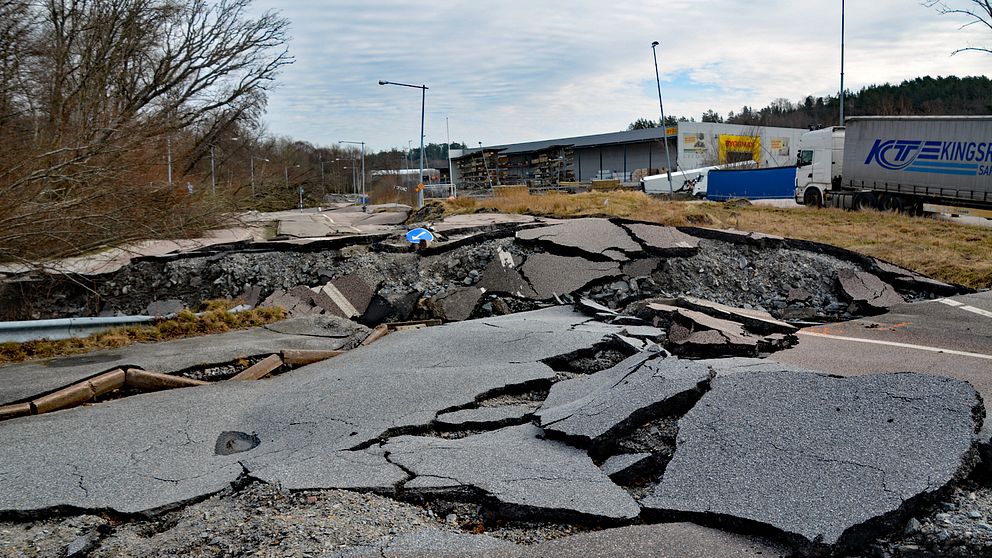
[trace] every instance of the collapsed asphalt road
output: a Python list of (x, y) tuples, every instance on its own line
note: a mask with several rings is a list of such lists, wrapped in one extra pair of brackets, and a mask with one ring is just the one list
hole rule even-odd
[[(845, 379), (759, 358), (703, 358), (766, 355), (796, 344), (795, 327), (755, 308), (768, 307), (778, 318), (820, 318), (873, 312), (907, 298), (931, 297), (954, 288), (860, 256), (804, 243), (715, 231), (683, 231), (646, 224), (581, 220), (438, 246), (433, 254), (397, 254), (387, 250), (329, 254), (327, 263), (344, 262), (300, 288), (255, 292), (257, 298), (280, 297), (306, 318), (221, 340), (184, 340), (154, 351), (141, 346), (52, 363), (0, 368), (0, 378), (32, 378), (0, 393), (4, 403), (50, 389), (71, 376), (127, 364), (178, 374), (189, 369), (191, 356), (206, 366), (287, 347), (348, 348), (368, 329), (321, 326), (344, 317), (372, 323), (369, 310), (378, 304), (378, 319), (430, 315), (483, 317), (387, 336), (377, 342), (260, 382), (224, 383), (128, 397), (55, 413), (0, 422), (0, 513), (25, 525), (27, 532), (67, 515), (55, 530), (67, 537), (57, 554), (76, 544), (82, 555), (169, 555), (167, 543), (151, 550), (127, 535), (155, 517), (177, 517), (149, 530), (149, 537), (184, 532), (182, 518), (207, 506), (232, 505), (269, 485), (298, 514), (343, 490), (386, 496), (375, 507), (406, 518), (408, 502), (439, 513), (417, 520), (427, 531), (402, 525), (334, 538), (344, 549), (299, 542), (308, 555), (567, 555), (565, 549), (598, 548), (599, 555), (693, 555), (686, 545), (733, 555), (858, 553), (905, 526), (964, 485), (977, 464), (984, 409), (980, 395), (964, 381), (919, 374), (884, 374)], [(507, 543), (541, 541), (504, 535), (516, 525), (540, 525), (546, 539), (585, 529), (607, 530), (530, 547)], [(366, 279), (385, 261), (422, 283), (436, 269), (436, 287), (418, 291), (397, 272), (372, 285)], [(225, 519), (216, 532), (183, 553), (239, 555), (234, 545), (224, 550)], [(491, 315), (568, 298), (577, 308), (558, 306), (500, 316)], [(26, 555), (24, 539), (0, 524), (0, 539)], [(201, 270), (194, 257), (154, 263)], [(690, 296), (720, 292), (728, 306)], [(816, 275), (819, 289), (803, 289), (804, 273)], [(240, 253), (198, 258), (216, 265)], [(594, 243), (573, 240), (591, 230)], [(552, 525), (568, 526), (554, 536), (545, 531)], [(983, 537), (963, 549), (983, 549)], [(292, 253), (305, 261), (319, 252)], [(306, 535), (324, 544), (319, 531)]]
[(355, 319), (367, 325), (418, 318), (439, 318), (451, 321), (509, 313), (572, 300), (571, 295), (585, 296), (615, 309), (642, 298), (692, 296), (737, 307), (764, 310), (783, 320), (831, 322), (879, 312), (896, 302), (956, 294), (964, 291), (874, 259), (826, 245), (730, 231), (665, 227), (652, 224), (602, 219), (578, 219), (548, 226), (490, 225), (481, 230), (450, 230), (444, 240), (419, 253), (410, 253), (399, 232), (346, 238), (220, 245), (184, 253), (144, 258), (114, 273), (82, 276), (21, 275), (0, 283), (1, 319), (21, 319), (121, 313), (158, 315), (197, 305), (205, 299), (239, 297), (249, 304), (279, 304), (295, 315), (327, 313)]

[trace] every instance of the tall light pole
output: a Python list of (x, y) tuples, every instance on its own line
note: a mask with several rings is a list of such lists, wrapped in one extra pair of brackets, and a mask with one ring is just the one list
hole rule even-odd
[(211, 177), (212, 195), (216, 197), (216, 187), (215, 164), (215, 159), (214, 146), (212, 143), (210, 146), (210, 157), (211, 173)]
[(360, 197), (363, 205), (367, 204), (365, 182), (365, 141), (358, 142), (354, 141), (339, 141), (339, 143), (361, 145), (361, 182), (360, 180), (361, 188)]
[[(250, 155), (250, 179), (252, 196), (254, 197), (256, 193), (255, 182), (254, 161), (256, 158)], [(269, 162), (269, 160), (265, 158), (260, 158), (258, 159), (266, 162)]]
[[(284, 166), (284, 177), (285, 183), (287, 190), (289, 187), (289, 181), (288, 170), (290, 166)], [(296, 165), (292, 165), (293, 168), (298, 168), (301, 166), (298, 164), (294, 164)]]
[[(210, 145), (209, 143), (210, 151), (211, 177), (212, 195), (216, 196), (216, 186), (215, 163), (215, 146), (212, 142)], [(231, 137), (230, 140), (235, 141), (241, 138), (235, 137)]]
[(171, 139), (170, 135), (167, 139), (167, 182), (171, 190), (172, 184), (172, 158)]
[(324, 163), (322, 158), (322, 154), (319, 154), (320, 179), (320, 181), (322, 194), (326, 194), (324, 183), (324, 169), (323, 165)]
[(446, 115), (446, 129), (447, 149), (446, 147), (449, 169), (449, 182), (451, 190), (451, 196), (456, 197), (456, 188), (455, 184), (453, 180), (452, 163), (450, 151), (451, 151), (450, 132), (448, 118)]
[(840, 85), (840, 94), (839, 98), (840, 104), (840, 118), (839, 125), (844, 127), (844, 102), (845, 98), (844, 85), (844, 50), (845, 28), (845, 2), (842, 0), (841, 36)]
[(425, 113), (426, 91), (429, 87), (425, 85), (414, 85), (388, 81), (384, 80), (379, 80), (379, 85), (392, 85), (411, 88), (422, 89), (422, 109), (421, 120), (420, 143), (420, 154), (419, 183), (417, 189), (417, 204), (418, 208), (423, 207), (424, 203), (424, 196), (423, 192), (424, 188), (424, 180), (423, 176), (424, 166), (424, 133)]
[(673, 192), (671, 172), (671, 163), (667, 135), (667, 126), (665, 120), (660, 84), (660, 77), (657, 60), (656, 47), (660, 44), (657, 40), (651, 43), (656, 73), (656, 80), (659, 99), (659, 105), (661, 116), (661, 125), (665, 147), (667, 165), (666, 170), (668, 180), (670, 188), (670, 192)]
[(489, 183), (490, 190), (493, 190), (493, 182), (489, 171), (487, 161), (486, 163), (485, 153), (483, 147), (483, 142), (479, 141), (480, 154), (481, 154), (488, 183)]

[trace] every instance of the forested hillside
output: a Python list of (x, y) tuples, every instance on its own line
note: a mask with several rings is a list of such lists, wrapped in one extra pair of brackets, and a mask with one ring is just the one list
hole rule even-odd
[[(870, 115), (981, 115), (992, 114), (992, 80), (985, 76), (967, 77), (934, 77), (927, 76), (905, 81), (897, 85), (886, 84), (868, 86), (857, 92), (846, 92), (845, 97), (845, 116)], [(839, 113), (839, 100), (836, 96), (818, 97), (808, 96), (797, 103), (784, 99), (777, 99), (767, 106), (760, 109), (745, 106), (738, 112), (731, 111), (724, 120), (729, 123), (794, 127), (824, 126), (836, 124)]]

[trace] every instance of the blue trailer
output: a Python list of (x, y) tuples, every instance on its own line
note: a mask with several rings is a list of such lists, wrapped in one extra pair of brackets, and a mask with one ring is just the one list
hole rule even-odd
[(722, 201), (734, 198), (747, 198), (752, 200), (763, 199), (792, 199), (794, 195), (796, 170), (796, 166), (753, 169), (712, 170), (708, 173), (707, 200)]

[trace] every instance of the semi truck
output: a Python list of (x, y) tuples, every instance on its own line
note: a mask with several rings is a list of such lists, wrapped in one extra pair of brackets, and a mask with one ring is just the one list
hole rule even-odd
[(795, 198), (797, 203), (815, 206), (830, 206), (851, 209), (875, 209), (920, 214), (934, 206), (950, 207), (959, 212), (992, 218), (992, 116), (875, 116), (847, 118), (844, 126), (830, 127), (805, 133), (800, 139), (797, 155)]

